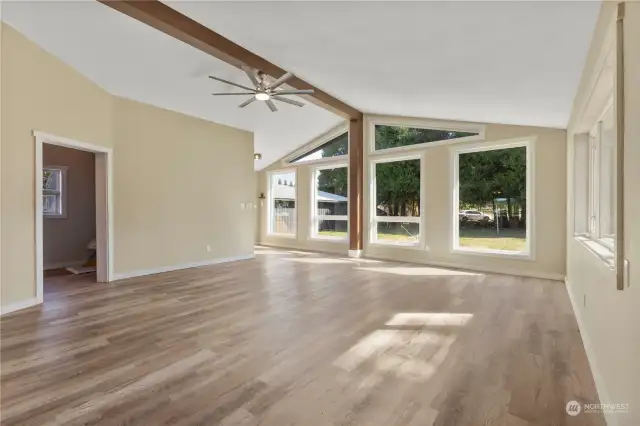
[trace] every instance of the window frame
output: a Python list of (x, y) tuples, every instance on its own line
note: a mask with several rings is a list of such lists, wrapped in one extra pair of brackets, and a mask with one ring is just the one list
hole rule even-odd
[[(535, 261), (535, 218), (533, 214), (535, 210), (535, 144), (537, 137), (533, 136), (496, 141), (490, 141), (450, 148), (451, 159), (450, 164), (452, 172), (451, 185), (452, 201), (450, 211), (450, 222), (451, 236), (450, 253), (457, 254), (510, 258)], [(515, 252), (504, 250), (470, 248), (459, 246), (459, 158), (460, 154), (497, 150), (526, 147), (526, 192), (527, 196), (526, 215), (526, 250), (521, 252)]]
[[(611, 267), (613, 267), (617, 240), (615, 233), (615, 227), (617, 203), (614, 198), (610, 219), (614, 229), (614, 234), (602, 235), (601, 199), (602, 169), (602, 135), (604, 119), (609, 111), (613, 116), (615, 129), (615, 109), (613, 96), (611, 93), (606, 102), (601, 103), (602, 107), (586, 134), (588, 145), (588, 155), (586, 169), (587, 173), (586, 180), (586, 192), (583, 196), (587, 201), (585, 211), (581, 212), (576, 211), (579, 207), (576, 199), (577, 195), (574, 195), (574, 239), (582, 244)], [(578, 215), (586, 215), (587, 228), (582, 233), (576, 227)], [(617, 166), (614, 162), (611, 178), (615, 183), (617, 171)], [(613, 144), (614, 152), (614, 160), (618, 156), (615, 140)], [(574, 153), (578, 142), (579, 134), (574, 139)], [(574, 164), (574, 179), (578, 178), (575, 170), (580, 165)], [(614, 192), (613, 196), (618, 197)]]
[[(323, 164), (310, 167), (311, 173), (311, 180), (310, 184), (311, 188), (311, 198), (309, 225), (310, 224), (309, 240), (327, 242), (348, 243), (349, 239), (349, 221), (348, 216), (349, 196), (349, 183), (347, 178), (347, 215), (317, 215), (317, 184), (316, 186), (318, 172), (322, 170), (341, 168), (346, 168), (348, 178), (349, 174), (349, 166), (348, 162), (341, 161), (337, 162), (334, 161), (329, 164)], [(347, 235), (343, 237), (322, 236), (318, 234), (318, 227), (317, 225), (319, 220), (335, 220), (347, 222)], [(331, 157), (332, 158), (344, 159), (344, 156)]]
[[(299, 196), (298, 191), (298, 172), (297, 168), (289, 168), (283, 169), (271, 170), (267, 172), (267, 230), (266, 236), (270, 237), (284, 238), (291, 239), (297, 239), (299, 228), (298, 214), (299, 210), (298, 200)], [(295, 190), (295, 199), (296, 219), (295, 232), (291, 234), (279, 233), (273, 231), (273, 222), (272, 220), (274, 212), (273, 183), (272, 179), (274, 175), (285, 174), (289, 174), (294, 173), (296, 179)]]
[[(422, 150), (419, 152), (406, 152), (404, 149), (402, 154), (385, 151), (377, 151), (377, 155), (369, 157), (369, 222), (368, 245), (383, 247), (394, 247), (406, 249), (412, 249), (425, 250), (425, 244), (424, 231), (425, 229), (425, 196), (426, 190), (423, 184), (423, 178), (425, 175), (425, 157), (426, 153)], [(377, 216), (376, 165), (379, 164), (403, 161), (409, 161), (412, 160), (420, 160), (420, 186), (419, 190), (420, 196), (420, 216)], [(419, 237), (417, 242), (396, 242), (382, 241), (377, 238), (377, 231), (378, 223), (404, 223), (419, 223)], [(424, 147), (424, 144), (419, 145)]]
[[(67, 175), (68, 167), (66, 166), (48, 165), (41, 168), (43, 173), (48, 170), (59, 172), (60, 177), (59, 190), (51, 190), (42, 188), (42, 196), (49, 195), (56, 195), (59, 197), (60, 213), (46, 213), (43, 208), (41, 213), (44, 219), (67, 219)], [(44, 205), (44, 199), (43, 201), (43, 207)]]
[[(599, 217), (599, 195), (596, 201), (593, 191), (595, 184), (599, 192), (600, 180), (596, 179), (594, 184), (592, 136), (594, 127), (599, 125), (609, 108), (612, 108), (614, 134), (618, 137), (619, 128), (618, 117), (619, 111), (616, 102), (616, 37), (614, 31), (609, 31), (599, 53), (594, 69), (593, 77), (589, 83), (589, 92), (574, 125), (573, 142), (572, 146), (574, 158), (572, 177), (575, 190), (577, 178), (582, 178), (586, 184), (581, 195), (574, 194), (572, 200), (573, 218), (572, 229), (574, 240), (602, 261), (609, 269), (624, 268), (624, 265), (616, 265), (616, 253), (618, 249), (618, 239), (617, 235), (619, 231), (618, 216), (620, 189), (618, 185), (618, 179), (620, 171), (618, 167), (620, 154), (618, 150), (618, 140), (614, 141), (614, 167), (613, 176), (615, 191), (612, 219), (614, 226), (614, 233), (613, 241), (605, 241), (599, 237), (599, 219), (594, 225), (593, 212), (597, 211), (596, 219)], [(586, 163), (580, 167), (576, 160), (577, 145), (586, 143), (588, 152)], [(599, 173), (600, 158), (598, 153), (597, 173)], [(582, 219), (587, 222), (584, 228), (580, 227)], [(594, 210), (595, 205), (598, 209)]]
[(348, 161), (349, 154), (299, 162), (292, 162), (296, 159), (332, 140), (346, 133), (348, 136), (349, 129), (348, 122), (345, 122), (333, 128), (287, 156), (283, 159), (282, 163), (283, 167), (294, 167), (310, 165), (329, 164), (337, 161), (340, 162)]
[[(589, 226), (587, 236), (593, 241), (603, 246), (613, 252), (615, 249), (615, 233), (603, 235), (602, 230), (602, 193), (601, 195), (602, 173), (602, 136), (604, 119), (609, 112), (614, 113), (613, 106), (613, 98), (611, 97), (607, 102), (601, 113), (589, 132), (589, 152), (588, 199), (589, 199), (588, 222)], [(616, 217), (615, 212), (616, 204), (614, 200), (610, 219), (614, 226)], [(615, 182), (616, 174), (615, 163), (612, 178)], [(616, 157), (615, 150), (616, 146), (614, 142), (614, 160)]]
[[(415, 151), (421, 151), (429, 147), (433, 147), (477, 141), (483, 141), (485, 138), (485, 130), (486, 126), (482, 124), (461, 122), (455, 124), (443, 121), (424, 119), (418, 119), (398, 117), (388, 119), (383, 117), (373, 117), (368, 119), (368, 131), (370, 136), (368, 142), (368, 151), (369, 155), (389, 154), (397, 154), (401, 155)], [(458, 132), (474, 132), (478, 133), (477, 135), (418, 144), (377, 150), (375, 147), (375, 126), (380, 125), (395, 127), (407, 127), (419, 129), (451, 131)]]

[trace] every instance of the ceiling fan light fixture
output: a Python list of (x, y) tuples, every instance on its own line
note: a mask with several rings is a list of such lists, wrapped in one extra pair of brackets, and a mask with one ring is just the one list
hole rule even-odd
[(256, 93), (255, 96), (256, 99), (262, 101), (266, 101), (270, 99), (270, 95), (266, 93), (262, 92), (258, 93)]

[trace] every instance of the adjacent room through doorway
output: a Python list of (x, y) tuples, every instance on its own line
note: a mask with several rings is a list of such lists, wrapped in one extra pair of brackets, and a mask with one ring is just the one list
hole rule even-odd
[(95, 153), (44, 143), (42, 153), (43, 165), (42, 172), (43, 258), (43, 281), (45, 294), (55, 291), (56, 287), (73, 283), (77, 279), (71, 277), (82, 276), (82, 282), (90, 281), (95, 282), (97, 261), (96, 250), (96, 196), (95, 173)]

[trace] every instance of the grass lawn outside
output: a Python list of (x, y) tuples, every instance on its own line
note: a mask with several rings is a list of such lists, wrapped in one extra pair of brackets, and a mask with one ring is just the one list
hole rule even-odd
[(337, 231), (323, 230), (318, 232), (319, 237), (320, 236), (327, 237), (331, 237), (346, 238), (347, 236), (347, 231)]
[[(378, 239), (385, 241), (411, 242), (416, 242), (419, 240), (418, 236), (412, 237), (406, 234), (384, 233), (378, 233)], [(318, 236), (330, 237), (347, 238), (347, 231), (336, 231), (324, 230), (318, 232)]]
[(460, 247), (471, 248), (500, 250), (520, 252), (526, 250), (526, 231), (523, 229), (501, 229), (498, 235), (495, 229), (483, 228), (474, 229), (462, 228), (459, 231), (459, 243)]
[[(481, 228), (474, 229), (462, 228), (459, 232), (460, 239), (459, 243), (461, 247), (470, 248), (501, 250), (518, 252), (526, 249), (526, 231), (519, 229), (502, 229), (498, 235), (495, 229)], [(407, 242), (414, 242), (418, 241), (418, 236), (412, 237), (406, 234), (388, 233), (378, 233), (378, 239), (384, 241)], [(324, 230), (319, 232), (319, 236), (343, 238), (347, 237), (347, 231), (336, 231)]]

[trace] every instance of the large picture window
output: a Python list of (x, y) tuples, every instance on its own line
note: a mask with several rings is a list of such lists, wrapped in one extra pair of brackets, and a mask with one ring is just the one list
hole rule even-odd
[(270, 174), (269, 183), (269, 232), (273, 234), (287, 236), (295, 236), (297, 232), (296, 190), (296, 171), (290, 171), (288, 172), (275, 172)]
[(530, 195), (528, 189), (529, 171), (528, 156), (529, 142), (513, 144), (496, 146), (484, 149), (482, 147), (456, 151), (455, 159), (456, 185), (454, 240), (454, 249), (472, 252), (518, 255), (530, 255), (529, 228)]
[(346, 165), (320, 167), (315, 169), (314, 178), (314, 195), (312, 200), (314, 213), (312, 223), (313, 223), (312, 236), (318, 238), (336, 240), (346, 240), (348, 233), (348, 170)]
[(406, 159), (400, 159), (380, 160), (373, 163), (373, 174), (374, 178), (372, 199), (376, 200), (372, 206), (375, 211), (373, 218), (372, 242), (385, 244), (408, 245), (419, 245), (420, 241), (421, 193), (420, 184), (421, 162), (420, 158), (410, 158)]

